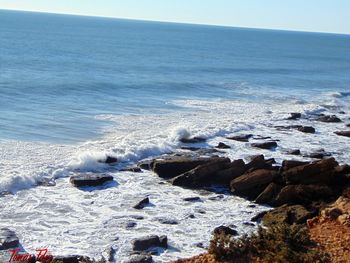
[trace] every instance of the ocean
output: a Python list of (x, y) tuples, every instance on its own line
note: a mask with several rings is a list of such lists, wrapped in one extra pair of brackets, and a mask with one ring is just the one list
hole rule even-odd
[[(117, 170), (142, 159), (179, 150), (179, 138), (187, 135), (207, 137), (208, 143), (204, 146), (214, 146), (228, 135), (240, 133), (251, 133), (280, 140), (278, 149), (274, 152), (253, 149), (246, 143), (230, 141), (232, 148), (224, 154), (231, 158), (246, 158), (253, 154), (262, 153), (279, 161), (286, 157), (286, 149), (298, 148), (305, 153), (321, 149), (330, 152), (342, 163), (350, 163), (349, 139), (333, 135), (335, 130), (344, 130), (344, 123), (350, 123), (350, 35), (282, 31), (154, 22), (0, 10), (0, 191), (13, 193), (0, 198), (0, 227), (12, 226), (21, 237), (23, 245), (29, 252), (44, 246), (59, 254), (84, 254), (98, 258), (110, 245), (115, 246), (120, 261), (128, 256), (129, 240), (140, 235), (158, 232), (167, 233), (172, 248), (157, 257), (158, 262), (202, 253), (202, 249), (195, 246), (196, 242), (208, 242), (212, 228), (228, 221), (240, 225), (263, 207), (252, 208), (246, 200), (227, 195), (220, 204), (211, 201), (189, 205), (180, 203), (178, 197), (193, 195), (192, 191), (176, 188), (169, 185), (159, 186), (160, 179), (148, 172), (137, 175)], [(315, 122), (316, 134), (303, 134), (293, 131), (278, 131), (272, 127), (287, 123), (285, 119), (290, 112), (299, 112), (304, 115), (335, 114), (342, 118), (343, 123), (329, 124)], [(115, 187), (100, 190), (82, 191), (69, 185), (69, 176), (81, 172), (100, 172), (112, 174), (118, 183)], [(136, 213), (127, 208), (145, 194), (155, 202), (155, 208), (140, 212), (146, 218), (133, 230), (125, 229), (124, 224)], [(155, 223), (154, 218), (159, 216), (176, 218), (182, 223), (171, 227)], [(113, 167), (97, 162), (107, 155), (117, 156), (119, 164)], [(187, 219), (187, 215), (197, 209), (203, 209), (208, 212), (195, 220)], [(55, 180), (57, 185), (53, 187), (38, 187), (41, 180)], [(239, 226), (241, 232), (251, 231), (248, 226)], [(310, 124), (310, 120), (302, 119), (297, 124)]]

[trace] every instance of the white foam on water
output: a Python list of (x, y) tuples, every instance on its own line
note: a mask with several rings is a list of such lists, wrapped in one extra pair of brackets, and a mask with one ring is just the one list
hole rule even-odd
[[(96, 140), (74, 145), (59, 145), (43, 143), (8, 141), (0, 141), (0, 191), (11, 191), (15, 194), (0, 198), (0, 227), (11, 227), (18, 234), (25, 249), (33, 252), (36, 248), (47, 247), (55, 254), (82, 254), (98, 258), (108, 247), (113, 246), (117, 252), (117, 263), (125, 260), (130, 254), (130, 241), (134, 238), (150, 234), (167, 235), (169, 239), (170, 249), (154, 257), (156, 262), (166, 262), (172, 259), (191, 256), (205, 251), (194, 244), (201, 242), (207, 245), (213, 228), (222, 224), (235, 224), (240, 233), (252, 231), (254, 228), (241, 224), (266, 207), (250, 207), (250, 202), (234, 196), (226, 195), (221, 201), (213, 201), (208, 198), (217, 194), (187, 190), (162, 183), (162, 179), (149, 172), (137, 173), (117, 172), (118, 168), (151, 156), (177, 151), (181, 145), (179, 139), (194, 136), (206, 137), (209, 141), (200, 145), (209, 147), (223, 141), (232, 147), (221, 154), (232, 159), (245, 158), (254, 154), (264, 154), (268, 157), (273, 157), (280, 161), (284, 159), (306, 159), (302, 157), (289, 156), (284, 153), (290, 149), (299, 149), (305, 154), (321, 148), (330, 152), (339, 162), (350, 163), (349, 139), (335, 135), (333, 131), (346, 129), (344, 123), (349, 120), (350, 104), (346, 104), (347, 96), (336, 99), (341, 101), (332, 108), (323, 106), (329, 98), (334, 99), (333, 95), (318, 99), (320, 103), (292, 103), (287, 101), (259, 103), (220, 100), (216, 101), (186, 100), (170, 102), (190, 110), (167, 114), (129, 115), (100, 115), (99, 119), (107, 119), (113, 123), (104, 132), (104, 136)], [(78, 189), (69, 184), (69, 176), (81, 172), (100, 172), (111, 174), (116, 182), (101, 189)], [(252, 148), (249, 143), (227, 140), (226, 136), (241, 133), (251, 133), (255, 135), (268, 136), (278, 140), (278, 148), (274, 151), (263, 150)], [(347, 114), (337, 114), (345, 121), (341, 123), (323, 123), (304, 119), (293, 121), (285, 120), (290, 112), (300, 112), (304, 115), (324, 113), (334, 114), (343, 109)], [(316, 134), (306, 134), (293, 130), (277, 130), (274, 126), (295, 124), (308, 125), (316, 128)], [(134, 210), (132, 206), (146, 196), (150, 197), (152, 205), (141, 211)], [(49, 179), (54, 178), (58, 184), (54, 187), (33, 187), (44, 178)], [(119, 158), (119, 164), (114, 166), (101, 163), (108, 155)], [(177, 220), (179, 225), (165, 225), (158, 222), (159, 217)], [(182, 197), (201, 196), (203, 202), (190, 203), (184, 202)], [(125, 226), (129, 222), (137, 222), (136, 227), (129, 229)], [(143, 220), (133, 219), (135, 215), (144, 216)], [(188, 214), (195, 214), (195, 219), (188, 218)]]

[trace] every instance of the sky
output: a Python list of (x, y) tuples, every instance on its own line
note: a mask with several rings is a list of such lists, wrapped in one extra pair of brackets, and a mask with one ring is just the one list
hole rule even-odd
[(9, 9), (48, 12), (111, 17), (145, 20), (188, 23), (221, 25), (239, 27), (261, 28), (304, 31), (322, 32), (341, 33), (350, 34), (350, 0), (0, 0), (0, 9)]

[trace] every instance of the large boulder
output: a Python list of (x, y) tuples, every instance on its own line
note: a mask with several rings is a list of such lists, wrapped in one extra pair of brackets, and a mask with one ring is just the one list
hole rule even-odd
[(246, 170), (246, 166), (243, 160), (241, 159), (237, 159), (239, 160), (235, 160), (229, 164), (227, 168), (216, 172), (215, 178), (213, 178), (215, 183), (225, 185), (229, 185), (230, 182), (234, 179), (242, 175)]
[(107, 182), (109, 181), (113, 181), (113, 176), (109, 175), (102, 174), (98, 174), (86, 173), (88, 174), (83, 174), (75, 175), (70, 177), (70, 181), (73, 185), (77, 187), (90, 186), (97, 186), (102, 185)]
[(271, 204), (276, 196), (278, 195), (282, 188), (280, 185), (273, 182), (269, 184), (265, 189), (255, 200), (256, 203), (261, 204)]
[(153, 161), (153, 170), (159, 177), (167, 179), (173, 178), (184, 173), (189, 171), (195, 168), (200, 165), (204, 164), (209, 163), (214, 160), (212, 159), (214, 158), (206, 158), (188, 157), (178, 156), (180, 157), (175, 157), (168, 159), (157, 159)]
[(278, 206), (285, 204), (309, 204), (313, 201), (322, 200), (332, 197), (333, 193), (332, 189), (328, 186), (324, 185), (287, 185), (282, 189), (273, 202), (273, 205)]
[(261, 169), (265, 169), (269, 170), (272, 169), (272, 163), (267, 160), (265, 160), (264, 155), (255, 155), (257, 156), (252, 156), (250, 162), (246, 164), (245, 168), (247, 172), (248, 171), (251, 172), (255, 170)]
[(296, 167), (309, 164), (310, 162), (301, 161), (293, 160), (284, 160), (282, 163), (281, 171), (286, 171), (295, 167)]
[(260, 169), (255, 171), (246, 173), (239, 177), (231, 181), (230, 186), (231, 190), (234, 194), (246, 196), (249, 198), (255, 199), (266, 187), (269, 184), (279, 177), (279, 173), (273, 170)]
[(334, 178), (335, 173), (334, 169), (338, 164), (334, 158), (330, 158), (319, 161), (311, 163), (312, 164), (299, 165), (293, 168), (287, 170), (282, 173), (282, 175), (285, 180), (287, 184), (320, 184), (324, 183), (327, 184), (331, 183)]
[(159, 247), (166, 248), (168, 247), (167, 242), (167, 238), (168, 237), (164, 236), (150, 235), (152, 236), (147, 236), (135, 239), (132, 241), (132, 245), (133, 251), (144, 251), (149, 249), (153, 247)]
[(274, 141), (265, 141), (267, 142), (256, 143), (252, 143), (251, 146), (254, 147), (264, 149), (273, 149), (277, 147), (278, 146), (276, 142)]
[(19, 240), (15, 232), (7, 228), (1, 228), (0, 231), (0, 251), (12, 248), (15, 248), (19, 246)]
[(215, 174), (219, 171), (227, 168), (230, 163), (230, 159), (221, 157), (217, 157), (213, 158), (212, 157), (210, 162), (200, 165), (193, 169), (176, 177), (170, 180), (173, 185), (189, 188), (197, 188), (209, 185), (215, 182)]
[(226, 235), (237, 236), (238, 234), (238, 232), (236, 230), (226, 226), (219, 226), (214, 229), (213, 234), (219, 235), (221, 234)]

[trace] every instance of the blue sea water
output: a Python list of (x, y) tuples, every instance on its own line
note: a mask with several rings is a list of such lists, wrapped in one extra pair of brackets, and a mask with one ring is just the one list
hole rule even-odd
[(0, 14), (0, 139), (70, 143), (98, 137), (101, 129), (109, 123), (95, 118), (102, 114), (127, 114), (164, 113), (184, 110), (181, 106), (169, 103), (174, 100), (201, 99), (205, 100), (226, 99), (246, 101), (285, 100), (291, 98), (311, 99), (315, 96), (328, 91), (348, 92), (350, 88), (350, 35), (343, 35), (279, 31), (137, 21), (103, 18), (11, 11), (2, 10)]

